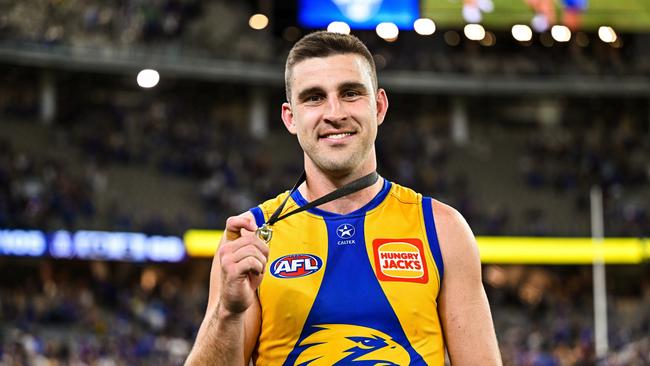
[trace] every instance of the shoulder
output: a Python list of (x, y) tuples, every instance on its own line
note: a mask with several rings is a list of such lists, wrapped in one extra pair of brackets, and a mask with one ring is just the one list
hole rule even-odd
[(443, 226), (448, 229), (448, 228), (453, 227), (453, 231), (469, 229), (469, 227), (463, 216), (454, 208), (435, 199), (428, 196), (425, 196), (408, 187), (392, 182), (391, 183), (391, 195), (404, 203), (416, 203), (423, 202), (427, 201), (426, 207), (431, 207), (434, 218), (435, 219), (436, 227)]
[(468, 266), (472, 267), (481, 262), (475, 238), (469, 225), (465, 219), (457, 210), (450, 206), (432, 198), (432, 208), (435, 221), (438, 239), (444, 262), (447, 268), (461, 269)]
[(422, 209), (426, 211), (430, 209), (433, 219), (435, 232), (445, 268), (446, 274), (448, 267), (453, 273), (456, 269), (468, 266), (474, 268), (477, 263), (480, 267), (480, 258), (475, 238), (468, 223), (462, 215), (454, 208), (433, 198), (426, 197), (407, 187), (392, 182), (391, 195), (403, 203), (412, 204), (422, 202)]
[(436, 231), (441, 248), (446, 247), (452, 247), (446, 251), (453, 250), (459, 247), (468, 246), (476, 246), (474, 236), (465, 218), (454, 208), (433, 198), (426, 197), (410, 188), (392, 182), (391, 195), (404, 203), (412, 204), (422, 202), (423, 210), (431, 210), (434, 219)]
[(391, 186), (390, 189), (390, 195), (398, 200), (403, 203), (410, 204), (418, 204), (423, 196), (412, 189), (390, 181)]
[(431, 204), (433, 212), (435, 218), (437, 223), (443, 224), (446, 226), (452, 226), (456, 229), (460, 229), (466, 226), (469, 227), (466, 221), (462, 215), (454, 208), (435, 199), (431, 199)]

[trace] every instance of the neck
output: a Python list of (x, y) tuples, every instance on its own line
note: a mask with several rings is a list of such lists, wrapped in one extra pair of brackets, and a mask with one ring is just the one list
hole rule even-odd
[[(305, 164), (305, 169), (307, 176), (306, 182), (301, 185), (298, 190), (307, 201), (313, 201), (343, 186), (371, 173), (376, 170), (376, 164), (372, 165), (365, 169), (360, 169), (354, 172), (333, 174), (323, 171), (308, 164)], [(359, 209), (364, 206), (374, 198), (381, 190), (384, 183), (381, 177), (374, 184), (357, 192), (345, 196), (319, 206), (323, 210), (339, 214), (346, 214)]]

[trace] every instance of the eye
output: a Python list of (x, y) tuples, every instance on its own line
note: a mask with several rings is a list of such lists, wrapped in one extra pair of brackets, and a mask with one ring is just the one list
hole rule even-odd
[(310, 95), (305, 98), (305, 102), (308, 103), (316, 103), (320, 102), (325, 98), (321, 95), (315, 94), (314, 95)]
[(357, 97), (361, 95), (358, 91), (354, 90), (348, 90), (343, 93), (343, 97), (348, 99), (352, 99)]
[(362, 349), (374, 349), (381, 348), (387, 345), (387, 344), (383, 339), (379, 338), (360, 337), (356, 337), (352, 336), (353, 337), (346, 337), (354, 342), (355, 342), (356, 346)]
[(373, 344), (373, 342), (369, 339), (365, 339), (358, 341), (358, 344), (359, 348), (364, 349), (368, 349), (372, 348)]

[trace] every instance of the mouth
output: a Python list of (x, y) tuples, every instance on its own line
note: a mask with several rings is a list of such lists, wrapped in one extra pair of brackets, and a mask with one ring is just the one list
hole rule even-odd
[(319, 134), (319, 138), (324, 139), (337, 141), (338, 140), (342, 140), (346, 138), (356, 134), (355, 132), (338, 132), (334, 133), (328, 133), (320, 135)]

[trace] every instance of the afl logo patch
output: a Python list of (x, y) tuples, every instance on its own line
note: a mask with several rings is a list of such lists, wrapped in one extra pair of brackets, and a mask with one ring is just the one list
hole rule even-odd
[(280, 278), (294, 278), (307, 276), (316, 272), (322, 267), (322, 260), (317, 256), (309, 254), (293, 254), (281, 257), (272, 262), (270, 269), (271, 274), (275, 277)]
[(428, 283), (428, 271), (424, 254), (423, 243), (418, 239), (375, 239), (373, 242), (373, 248), (376, 274), (378, 279), (384, 281), (394, 281)]

